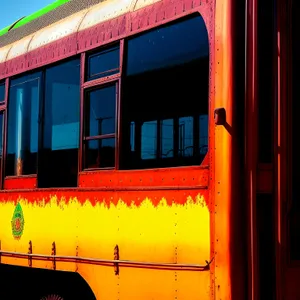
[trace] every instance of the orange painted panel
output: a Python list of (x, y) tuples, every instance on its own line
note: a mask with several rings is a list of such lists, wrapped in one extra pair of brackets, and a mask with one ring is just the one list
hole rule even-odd
[(37, 184), (37, 178), (34, 174), (34, 176), (30, 176), (14, 177), (6, 177), (4, 180), (4, 189), (8, 190), (25, 189), (32, 189), (36, 188)]
[(87, 188), (104, 187), (123, 189), (127, 189), (131, 187), (145, 188), (154, 187), (172, 187), (172, 188), (181, 186), (186, 187), (197, 187), (208, 188), (209, 172), (208, 167), (202, 167), (183, 167), (167, 169), (144, 170), (116, 171), (94, 171), (80, 173), (79, 178), (79, 186)]

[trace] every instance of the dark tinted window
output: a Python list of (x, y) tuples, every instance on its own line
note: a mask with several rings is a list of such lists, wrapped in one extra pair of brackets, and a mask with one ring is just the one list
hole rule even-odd
[(274, 52), (276, 47), (278, 35), (277, 28), (277, 12), (275, 13), (277, 9), (277, 0), (266, 0), (262, 1), (259, 1), (257, 5), (257, 25), (259, 29), (257, 32), (257, 84), (258, 88), (257, 95), (257, 100), (259, 104), (258, 115), (258, 159), (259, 163), (273, 163), (273, 151), (274, 147), (273, 142), (273, 133), (274, 127), (272, 110), (273, 110), (274, 92), (274, 73), (277, 72), (277, 68), (274, 63)]
[(3, 102), (4, 102), (5, 98), (5, 84), (4, 83), (0, 83), (0, 103)]
[(34, 73), (34, 74), (23, 76), (17, 79), (11, 81), (8, 108), (8, 128), (7, 147), (6, 170), (6, 175), (20, 175), (37, 174), (37, 168), (38, 137), (39, 127), (39, 109), (41, 73)]
[(44, 187), (65, 187), (77, 185), (78, 159), (79, 137), (80, 105), (80, 62), (78, 58), (46, 69), (45, 76), (45, 98), (44, 109), (42, 149), (39, 158), (39, 186)]
[(116, 85), (115, 84), (98, 89), (88, 92), (88, 94), (85, 102), (86, 120), (86, 128), (85, 132), (86, 136), (95, 136), (108, 134), (115, 133), (115, 127), (116, 119), (115, 121), (116, 103)]
[(119, 72), (120, 58), (120, 56), (119, 45), (116, 46), (107, 48), (96, 53), (88, 56), (87, 76), (87, 80), (92, 80), (108, 76), (115, 74)]
[(206, 27), (202, 17), (197, 16), (155, 29), (128, 40), (126, 45), (125, 68), (125, 75), (123, 83), (122, 114), (122, 144), (121, 168), (142, 168), (165, 167), (189, 165), (199, 165), (207, 153), (208, 145), (208, 93), (209, 71), (209, 45)]
[(117, 82), (112, 84), (105, 85), (87, 92), (85, 96), (85, 117), (84, 130), (85, 134), (84, 139), (85, 139), (84, 150), (84, 169), (99, 168), (113, 168), (115, 165), (115, 147), (116, 117)]
[(106, 139), (102, 139), (90, 140), (86, 142), (86, 163), (85, 167), (88, 169), (97, 168), (110, 168), (115, 166), (115, 138), (108, 138)]
[(143, 123), (141, 129), (141, 138), (142, 136), (141, 143), (141, 158), (144, 159), (153, 159), (157, 158), (157, 121), (149, 121)]

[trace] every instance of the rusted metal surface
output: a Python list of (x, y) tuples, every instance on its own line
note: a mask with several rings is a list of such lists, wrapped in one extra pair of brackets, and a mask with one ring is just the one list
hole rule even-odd
[(56, 270), (56, 257), (55, 259), (56, 253), (56, 244), (54, 241), (52, 244), (51, 254), (53, 258), (52, 263), (53, 270)]
[(31, 267), (32, 267), (32, 241), (29, 241), (28, 256), (27, 254), (28, 258), (28, 266)]
[[(119, 248), (117, 244), (114, 249), (114, 259), (115, 261), (119, 261)], [(119, 275), (119, 264), (116, 262), (114, 265), (114, 269), (115, 275)]]
[(16, 176), (18, 176), (18, 177), (23, 175), (23, 159), (19, 157), (18, 159), (17, 157), (16, 166)]

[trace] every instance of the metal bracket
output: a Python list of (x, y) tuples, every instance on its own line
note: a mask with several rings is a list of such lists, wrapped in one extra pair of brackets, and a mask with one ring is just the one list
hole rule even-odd
[(28, 255), (29, 253), (30, 255), (28, 257), (28, 266), (31, 267), (32, 267), (32, 255), (31, 257), (32, 251), (32, 241), (29, 241)]
[(225, 108), (216, 108), (214, 111), (214, 116), (215, 124), (218, 125), (223, 125), (223, 127), (226, 123), (226, 112)]
[[(117, 244), (114, 249), (114, 260), (119, 260), (119, 248)], [(114, 267), (115, 275), (119, 275), (119, 263), (114, 263)]]
[[(54, 256), (56, 256), (56, 245), (54, 241), (52, 244), (52, 248), (51, 255)], [(53, 266), (53, 270), (56, 270), (56, 261), (55, 257), (53, 257), (53, 263), (52, 261)]]

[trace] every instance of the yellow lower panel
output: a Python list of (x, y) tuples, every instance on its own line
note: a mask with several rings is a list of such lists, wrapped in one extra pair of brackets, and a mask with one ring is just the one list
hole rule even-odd
[[(83, 204), (75, 198), (70, 199), (66, 202), (64, 198), (51, 197), (49, 202), (40, 199), (34, 202), (20, 198), (19, 202), (22, 208), (25, 222), (22, 237), (16, 241), (12, 235), (11, 220), (16, 205), (14, 201), (0, 202), (0, 236), (2, 250), (28, 253), (28, 243), (31, 239), (33, 246), (33, 253), (51, 254), (51, 245), (55, 240), (57, 255), (67, 255), (108, 259), (114, 259), (114, 246), (119, 245), (121, 260), (129, 260), (150, 262), (173, 263), (205, 264), (205, 260), (210, 260), (210, 225), (209, 210), (202, 196), (189, 197), (181, 204), (176, 203), (168, 204), (166, 199), (162, 198), (158, 205), (153, 205), (151, 198), (144, 198), (137, 207), (134, 203), (138, 193), (132, 193), (132, 204), (125, 203), (121, 198), (114, 204), (106, 205), (104, 201), (96, 201), (93, 206), (89, 198)], [(70, 263), (57, 263), (57, 269), (75, 271), (79, 272), (88, 283), (98, 299), (196, 299), (209, 299), (210, 281), (210, 271), (159, 270), (128, 267), (120, 267), (120, 274), (116, 276), (112, 267)], [(28, 260), (6, 258), (2, 257), (2, 262), (28, 266)], [(33, 261), (33, 267), (52, 268), (52, 262)]]

